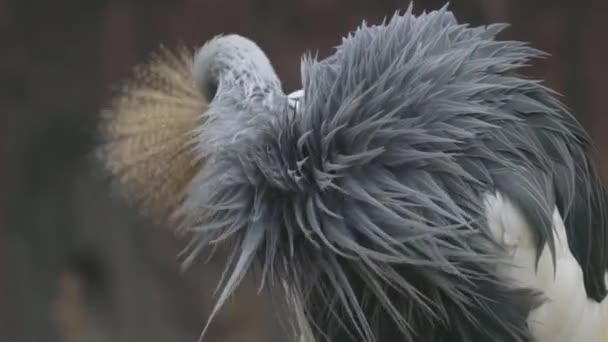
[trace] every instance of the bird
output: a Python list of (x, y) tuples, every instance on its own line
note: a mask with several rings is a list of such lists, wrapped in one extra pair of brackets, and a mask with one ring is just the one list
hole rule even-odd
[(256, 277), (261, 287), (280, 293), (288, 305), (295, 340), (306, 341), (545, 342), (608, 341), (608, 306), (606, 284), (608, 232), (607, 188), (594, 158), (595, 148), (586, 131), (557, 93), (538, 80), (523, 75), (520, 69), (548, 55), (524, 42), (498, 39), (506, 24), (475, 26), (460, 23), (448, 6), (414, 15), (412, 5), (377, 25), (364, 23), (343, 38), (332, 54), (322, 59), (306, 53), (301, 60), (302, 88), (287, 95), (267, 55), (253, 40), (234, 34), (215, 36), (197, 49), (162, 52), (139, 68), (101, 115), (99, 157), (120, 192), (139, 210), (189, 235), (183, 261), (188, 266), (205, 252), (223, 248), (229, 252), (211, 320), (246, 276)]

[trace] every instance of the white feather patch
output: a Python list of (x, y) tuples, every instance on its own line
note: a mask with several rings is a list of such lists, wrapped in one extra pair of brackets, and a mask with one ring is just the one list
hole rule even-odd
[(539, 342), (608, 342), (608, 300), (598, 303), (588, 298), (584, 287), (582, 270), (569, 248), (564, 223), (558, 210), (554, 210), (553, 225), (556, 244), (555, 270), (549, 248), (545, 245), (536, 268), (536, 251), (531, 228), (520, 210), (499, 193), (486, 196), (485, 200), (487, 220), (496, 240), (506, 248), (511, 258), (511, 265), (506, 265), (499, 270), (502, 275), (513, 282), (514, 286), (533, 288), (541, 292), (546, 299), (545, 303), (531, 313), (528, 322), (533, 333)]

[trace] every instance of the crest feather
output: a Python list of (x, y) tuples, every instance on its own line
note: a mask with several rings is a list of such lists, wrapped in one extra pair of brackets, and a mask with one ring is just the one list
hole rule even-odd
[(208, 102), (194, 84), (192, 69), (194, 54), (183, 46), (175, 53), (162, 46), (148, 63), (137, 66), (131, 79), (120, 88), (109, 108), (102, 112), (101, 132), (104, 142), (99, 150), (99, 154), (123, 192), (130, 201), (152, 218), (162, 222), (170, 218), (171, 223), (183, 224), (182, 219), (172, 215), (183, 201), (185, 188), (203, 164), (194, 157), (192, 133), (201, 123)]

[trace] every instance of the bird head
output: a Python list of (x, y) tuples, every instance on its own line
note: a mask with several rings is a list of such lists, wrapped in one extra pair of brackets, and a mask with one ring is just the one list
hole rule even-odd
[[(168, 224), (182, 231), (192, 227), (200, 218), (194, 213), (177, 212), (190, 192), (189, 185), (202, 170), (206, 159), (211, 156), (212, 145), (218, 145), (222, 139), (234, 139), (240, 126), (233, 124), (239, 120), (251, 120), (266, 107), (286, 101), (281, 91), (281, 85), (267, 57), (253, 41), (237, 35), (214, 37), (195, 52), (183, 47), (174, 52), (163, 47), (147, 62), (136, 67), (133, 75), (118, 91), (109, 107), (102, 111), (101, 132), (104, 141), (98, 151), (101, 159), (113, 177), (120, 193), (124, 194), (127, 200), (149, 217), (160, 223)], [(204, 142), (199, 139), (207, 121), (217, 123), (224, 126)]]

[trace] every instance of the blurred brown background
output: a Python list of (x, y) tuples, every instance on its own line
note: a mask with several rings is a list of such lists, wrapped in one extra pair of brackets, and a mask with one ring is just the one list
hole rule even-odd
[[(176, 256), (181, 244), (170, 232), (134, 216), (120, 201), (110, 195), (104, 181), (93, 175), (94, 168), (85, 158), (92, 145), (97, 113), (115, 82), (127, 76), (134, 63), (141, 62), (161, 43), (171, 47), (180, 42), (196, 47), (218, 33), (236, 32), (254, 39), (269, 54), (288, 92), (299, 87), (299, 58), (305, 51), (319, 51), (321, 56), (329, 54), (340, 38), (364, 19), (374, 23), (410, 3), (404, 0), (71, 0), (0, 0), (0, 342), (187, 341), (196, 341), (212, 304), (212, 290), (222, 268), (213, 263), (179, 274)], [(608, 166), (608, 117), (603, 102), (608, 96), (608, 0), (457, 0), (451, 6), (461, 20), (476, 24), (504, 21), (514, 24), (505, 36), (530, 41), (534, 46), (552, 53), (552, 57), (525, 71), (547, 80), (550, 86), (560, 91), (594, 137), (602, 164)], [(266, 296), (257, 294), (256, 286), (246, 285), (214, 324), (207, 341), (216, 342), (258, 341), (287, 341)], [(416, 10), (439, 8), (445, 1), (417, 0)]]

